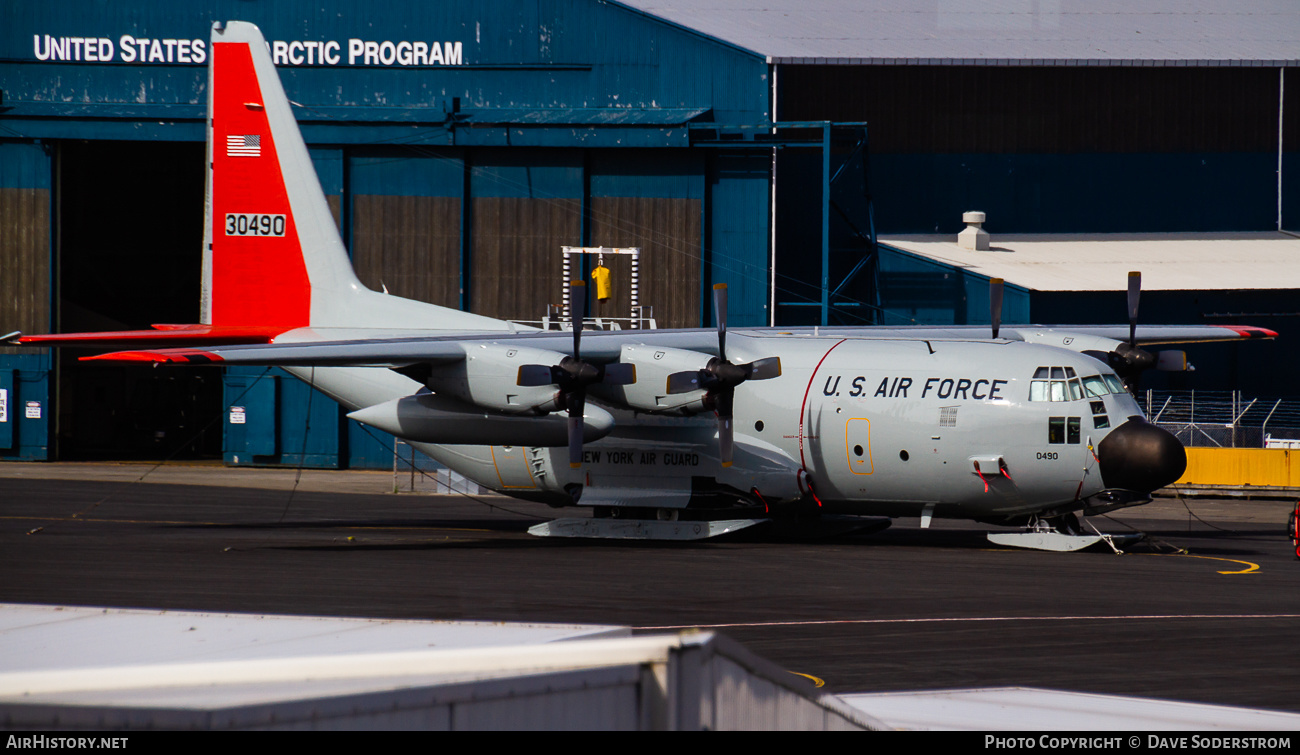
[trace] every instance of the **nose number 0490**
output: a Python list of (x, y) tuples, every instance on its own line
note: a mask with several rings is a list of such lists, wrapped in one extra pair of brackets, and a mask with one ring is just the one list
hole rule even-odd
[(281, 214), (258, 214), (228, 213), (225, 217), (225, 236), (262, 236), (279, 237), (284, 236), (286, 224), (285, 215)]

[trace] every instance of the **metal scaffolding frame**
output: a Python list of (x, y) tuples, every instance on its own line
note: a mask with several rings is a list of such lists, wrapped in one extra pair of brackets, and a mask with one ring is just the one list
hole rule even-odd
[[(821, 209), (820, 222), (821, 244), (820, 296), (817, 301), (775, 301), (776, 306), (817, 307), (821, 326), (831, 324), (831, 316), (836, 308), (878, 307), (878, 286), (873, 282), (871, 289), (872, 302), (853, 301), (842, 296), (847, 286), (869, 268), (874, 276), (877, 253), (877, 239), (870, 191), (865, 192), (866, 218), (856, 219), (832, 199), (832, 188), (861, 157), (862, 185), (867, 188), (868, 131), (866, 122), (804, 121), (780, 121), (770, 123), (735, 125), (688, 123), (693, 147), (727, 148), (818, 149), (821, 157)], [(868, 250), (841, 279), (833, 281), (831, 273), (831, 213), (841, 218), (855, 236), (862, 240)], [(837, 143), (853, 144), (845, 158), (832, 168), (834, 148)], [(859, 227), (859, 222), (865, 222), (865, 229)]]

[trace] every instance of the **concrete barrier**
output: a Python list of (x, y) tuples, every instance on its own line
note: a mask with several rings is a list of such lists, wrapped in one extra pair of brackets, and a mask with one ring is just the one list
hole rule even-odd
[(1300, 488), (1300, 449), (1255, 449), (1187, 447), (1187, 469), (1184, 475), (1173, 486), (1186, 486)]

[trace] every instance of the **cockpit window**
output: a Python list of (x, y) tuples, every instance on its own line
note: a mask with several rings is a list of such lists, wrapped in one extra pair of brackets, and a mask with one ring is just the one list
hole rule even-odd
[(1079, 377), (1074, 368), (1066, 366), (1041, 366), (1036, 369), (1030, 384), (1030, 401), (1061, 402), (1103, 397), (1110, 393), (1121, 394), (1126, 392), (1122, 382), (1114, 374), (1108, 373)]
[[(1030, 384), (1030, 401), (1064, 402), (1083, 399), (1089, 394), (1073, 368), (1057, 366), (1038, 367)], [(1103, 395), (1105, 391), (1104, 383), (1094, 377), (1098, 382)]]

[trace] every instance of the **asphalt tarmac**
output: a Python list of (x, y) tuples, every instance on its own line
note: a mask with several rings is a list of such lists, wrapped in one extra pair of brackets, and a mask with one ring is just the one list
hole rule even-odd
[(1300, 711), (1300, 563), (1283, 531), (1293, 502), (1169, 499), (1091, 519), (1104, 532), (1144, 531), (1149, 537), (1120, 556), (1103, 547), (1065, 554), (1006, 549), (989, 544), (980, 525), (939, 521), (925, 531), (914, 518), (872, 535), (792, 536), (756, 529), (718, 540), (681, 544), (538, 539), (525, 528), (557, 514), (544, 506), (493, 496), (392, 494), (392, 474), (222, 468), (215, 466), (0, 464), (0, 602), (315, 615), (617, 624), (648, 631), (694, 627), (717, 629), (789, 670), (821, 680), (834, 693), (1017, 685)]

